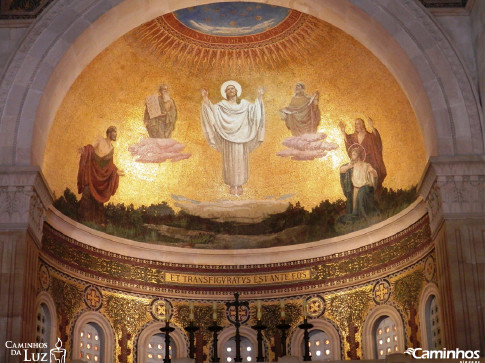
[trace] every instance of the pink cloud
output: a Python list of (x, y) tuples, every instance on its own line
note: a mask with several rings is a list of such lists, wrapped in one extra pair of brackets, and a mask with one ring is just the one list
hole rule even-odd
[(168, 160), (175, 162), (189, 158), (192, 154), (182, 153), (181, 152), (185, 147), (185, 145), (181, 144), (175, 140), (171, 139), (149, 138), (144, 138), (137, 144), (131, 145), (128, 149), (137, 162), (148, 163), (161, 163)]
[(293, 160), (315, 160), (313, 159), (324, 157), (328, 151), (338, 148), (338, 144), (326, 142), (325, 139), (327, 135), (323, 133), (314, 133), (312, 134), (306, 134), (299, 136), (285, 138), (282, 143), (282, 144), (288, 148), (277, 152), (276, 156), (289, 157)]

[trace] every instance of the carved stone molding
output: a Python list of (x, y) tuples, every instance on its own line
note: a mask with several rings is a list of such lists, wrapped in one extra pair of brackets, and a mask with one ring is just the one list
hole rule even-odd
[(485, 215), (485, 160), (480, 156), (468, 156), (451, 158), (439, 157), (431, 158), (426, 172), (419, 189), (420, 194), (422, 195), (426, 202), (431, 225), (433, 233), (439, 225), (442, 219), (483, 218)]
[(33, 236), (36, 242), (40, 243), (42, 236), (42, 230), (47, 208), (52, 204), (52, 197), (47, 185), (38, 168), (32, 167), (5, 167), (0, 169), (0, 230), (29, 230)]
[(441, 191), (436, 181), (432, 186), (425, 200), (430, 222), (431, 230), (436, 231), (441, 223), (443, 219), (442, 200), (441, 195)]
[(30, 200), (29, 219), (29, 228), (35, 236), (37, 241), (42, 241), (42, 229), (46, 214), (47, 208), (42, 202), (38, 194), (34, 191), (31, 196)]
[[(7, 124), (18, 125), (26, 121), (32, 126), (35, 121), (32, 117), (21, 116), (27, 112), (21, 111), (33, 102), (38, 103), (49, 78), (45, 74), (46, 65), (57, 64), (65, 53), (68, 47), (62, 52), (58, 50), (63, 48), (69, 35), (65, 36), (73, 30), (72, 25), (75, 20), (83, 19), (84, 21), (78, 21), (75, 28), (80, 34), (99, 16), (103, 13), (100, 9), (106, 11), (124, 0), (102, 1), (90, 0), (78, 1), (74, 6), (72, 0), (54, 0), (32, 24), (26, 32), (25, 36), (6, 66), (0, 80), (0, 129), (8, 132), (17, 128), (11, 128)], [(12, 141), (5, 137), (3, 141), (9, 140), (8, 144), (2, 145), (4, 152), (0, 156), (0, 163), (7, 164), (13, 164), (19, 161), (23, 163), (30, 163), (30, 152), (19, 151), (18, 138), (11, 133)], [(32, 89), (41, 93), (29, 100), (29, 92), (32, 96)], [(68, 16), (72, 16), (71, 21), (65, 21)], [(41, 81), (37, 80), (43, 77)]]
[(29, 203), (28, 202), (28, 198), (29, 188), (21, 186), (0, 186), (0, 221), (4, 223), (16, 223), (14, 222), (20, 223), (28, 210)]
[[(441, 30), (436, 19), (429, 12), (423, 12), (419, 5), (416, 1), (406, 0), (401, 3), (413, 14), (413, 18), (418, 20), (420, 25), (426, 29), (426, 33), (432, 37), (435, 46), (439, 47), (440, 52), (442, 56), (441, 60), (446, 61), (447, 67), (443, 67), (434, 59), (430, 49), (425, 49), (424, 53), (435, 71), (438, 78), (439, 84), (445, 98), (446, 106), (451, 121), (450, 123), (454, 154), (464, 154), (468, 152), (481, 153), (484, 151), (484, 147), (483, 134), (481, 128), (481, 113), (479, 97), (476, 89), (473, 85), (473, 81), (464, 66), (462, 61), (453, 45)], [(459, 116), (455, 115), (452, 110), (458, 103), (462, 103), (465, 107), (468, 120), (464, 120), (464, 115)], [(462, 140), (457, 129), (466, 127), (470, 130), (471, 136)], [(448, 82), (453, 77), (458, 87), (456, 90), (451, 89), (452, 82)], [(458, 96), (455, 94), (458, 90)]]

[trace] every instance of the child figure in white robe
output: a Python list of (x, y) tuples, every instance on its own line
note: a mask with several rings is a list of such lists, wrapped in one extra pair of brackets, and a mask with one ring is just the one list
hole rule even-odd
[(350, 150), (351, 162), (340, 167), (340, 171), (342, 188), (347, 199), (347, 220), (353, 220), (361, 218), (366, 218), (373, 213), (377, 212), (377, 208), (374, 197), (374, 193), (377, 182), (377, 172), (370, 164), (363, 161), (363, 150), (361, 146), (356, 146)]

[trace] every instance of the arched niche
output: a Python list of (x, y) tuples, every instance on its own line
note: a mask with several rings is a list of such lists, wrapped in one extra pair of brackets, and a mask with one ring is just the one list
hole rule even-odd
[(112, 327), (106, 318), (101, 313), (93, 311), (89, 311), (81, 314), (77, 319), (74, 326), (72, 340), (72, 349), (71, 353), (73, 359), (79, 359), (80, 347), (79, 341), (81, 332), (86, 324), (94, 323), (98, 327), (100, 328), (104, 339), (102, 348), (103, 350), (104, 363), (110, 363), (115, 362), (114, 355), (115, 357), (115, 336)]
[(366, 316), (362, 329), (362, 343), (363, 359), (377, 359), (375, 331), (380, 320), (384, 317), (390, 317), (396, 326), (398, 337), (397, 345), (400, 353), (403, 353), (405, 348), (405, 330), (402, 316), (397, 309), (390, 305), (379, 305), (372, 309)]
[[(483, 125), (477, 93), (457, 53), (434, 19), (425, 9), (415, 2), (384, 3), (376, 0), (361, 2), (343, 0), (337, 1), (324, 1), (314, 0), (303, 2), (270, 0), (266, 3), (292, 8), (312, 15), (336, 26), (352, 36), (375, 54), (392, 73), (406, 94), (419, 120), (428, 156), (482, 153), (484, 144)], [(3, 107), (0, 123), (0, 141), (4, 151), (0, 159), (0, 164), (41, 165), (48, 136), (55, 114), (64, 96), (76, 78), (92, 59), (116, 39), (135, 27), (160, 15), (193, 5), (189, 0), (168, 0), (161, 4), (153, 2), (143, 2), (143, 7), (138, 0), (118, 0), (110, 2), (85, 3), (75, 7), (69, 6), (69, 0), (56, 0), (32, 26), (8, 65), (1, 85), (0, 104), (7, 105)], [(210, 2), (201, 0), (198, 5)], [(54, 19), (64, 19), (60, 23)]]
[(428, 336), (428, 330), (429, 318), (427, 312), (429, 299), (433, 297), (437, 298), (437, 302), (439, 309), (439, 320), (443, 322), (442, 311), (440, 301), (440, 294), (438, 288), (435, 283), (429, 282), (423, 289), (420, 296), (419, 301), (419, 309), (418, 313), (420, 325), (421, 338), (422, 342), (423, 349), (430, 349), (430, 342)]
[[(146, 357), (148, 344), (150, 340), (153, 335), (161, 333), (160, 328), (165, 327), (165, 322), (157, 321), (151, 323), (143, 328), (140, 332), (138, 337), (135, 343), (137, 347), (136, 354), (136, 362), (145, 362), (144, 358)], [(175, 326), (175, 330), (170, 334), (170, 340), (174, 343), (175, 347), (176, 355), (171, 359), (179, 359), (184, 358), (188, 356), (188, 349), (185, 334), (181, 331), (179, 327)]]
[[(218, 336), (218, 340), (217, 349), (221, 357), (224, 346), (228, 340), (235, 336), (236, 332), (236, 328), (232, 325), (227, 327), (222, 330)], [(256, 349), (257, 347), (257, 338), (256, 331), (247, 326), (241, 326), (239, 329), (240, 335), (248, 339), (253, 347)]]
[(49, 338), (49, 342), (47, 342), (49, 347), (54, 347), (57, 341), (57, 315), (55, 303), (50, 294), (45, 291), (43, 291), (38, 294), (36, 302), (37, 307), (44, 305), (49, 315), (50, 320), (49, 335), (48, 333)]
[[(324, 332), (328, 335), (330, 342), (331, 360), (338, 360), (342, 359), (341, 354), (341, 339), (338, 331), (332, 322), (322, 318), (317, 319), (311, 319), (307, 321), (314, 326), (309, 331), (319, 330)], [(303, 357), (305, 351), (302, 351), (302, 347), (304, 331), (300, 328), (296, 329), (291, 337), (290, 347), (290, 351), (292, 356)]]

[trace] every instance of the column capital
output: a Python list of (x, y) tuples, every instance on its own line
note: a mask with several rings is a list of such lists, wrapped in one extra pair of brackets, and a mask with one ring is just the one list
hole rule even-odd
[(39, 168), (31, 166), (0, 166), (0, 230), (7, 231), (29, 231), (36, 242), (40, 243), (42, 235), (42, 228), (47, 208), (52, 204), (53, 199), (52, 194)]
[(485, 217), (485, 155), (469, 155), (468, 156), (446, 157), (443, 156), (430, 158), (425, 172), (419, 187), (419, 192), (423, 197), (426, 203), (433, 232), (438, 230), (443, 220), (462, 219), (473, 219)]

